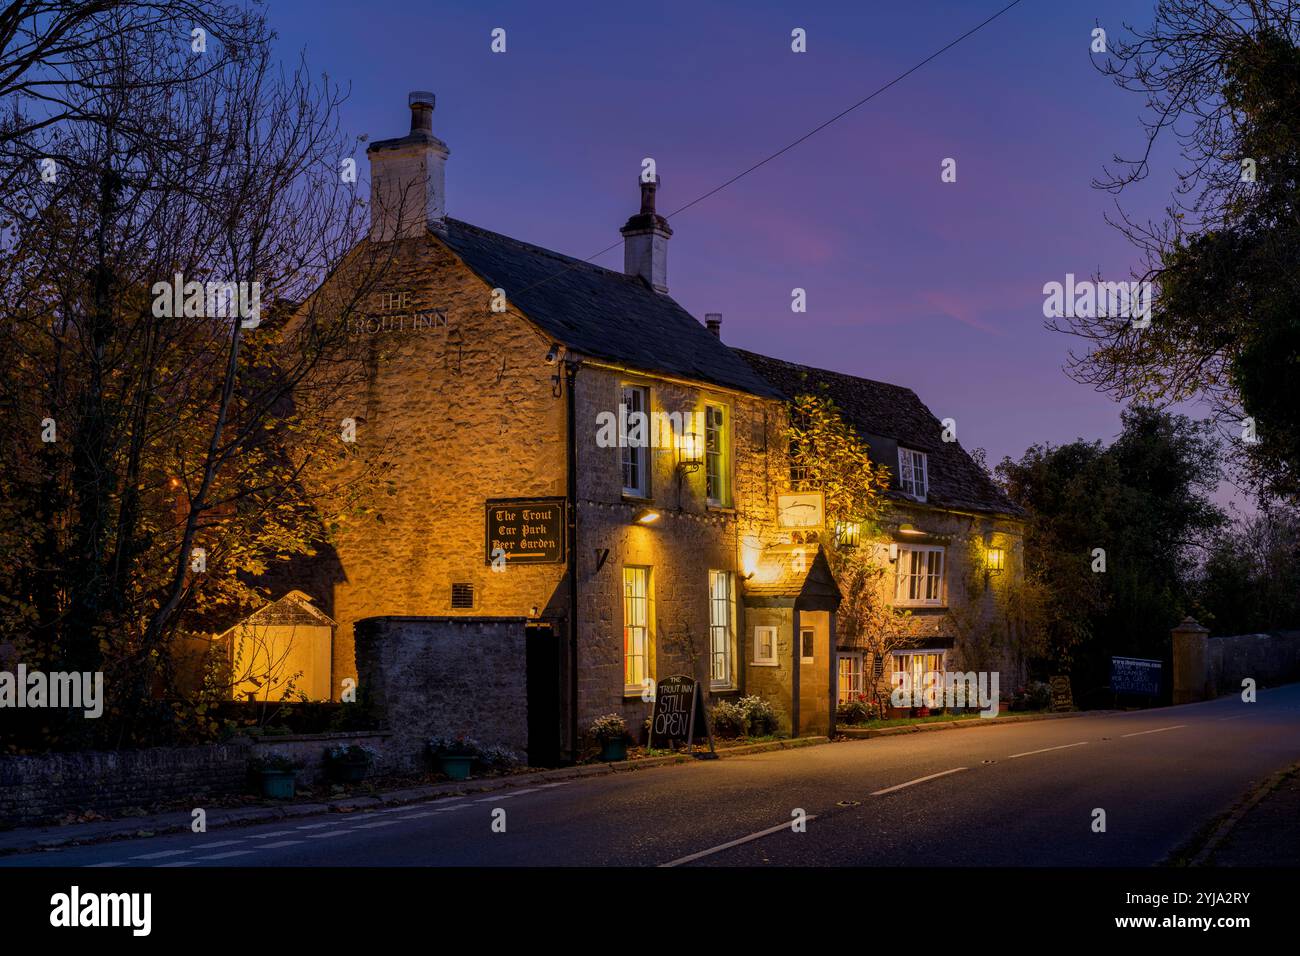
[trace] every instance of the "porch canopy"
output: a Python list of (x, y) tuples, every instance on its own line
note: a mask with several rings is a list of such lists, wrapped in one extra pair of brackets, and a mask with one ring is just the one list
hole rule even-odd
[(764, 551), (757, 562), (753, 575), (744, 582), (744, 604), (754, 607), (794, 607), (800, 610), (834, 612), (841, 602), (842, 596), (821, 546), (813, 544), (773, 545)]

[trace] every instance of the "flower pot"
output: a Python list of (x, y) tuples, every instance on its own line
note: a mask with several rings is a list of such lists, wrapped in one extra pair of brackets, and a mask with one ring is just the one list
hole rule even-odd
[(292, 799), (295, 794), (295, 773), (291, 771), (263, 770), (260, 775), (262, 797), (280, 799)]
[(607, 740), (602, 742), (601, 755), (601, 760), (607, 762), (612, 762), (627, 760), (627, 744), (625, 740)]
[(439, 759), (442, 772), (453, 780), (464, 780), (469, 778), (474, 756), (462, 756), (442, 755)]
[(367, 761), (360, 761), (336, 761), (330, 764), (330, 773), (335, 782), (344, 783), (359, 783), (365, 778), (369, 765)]

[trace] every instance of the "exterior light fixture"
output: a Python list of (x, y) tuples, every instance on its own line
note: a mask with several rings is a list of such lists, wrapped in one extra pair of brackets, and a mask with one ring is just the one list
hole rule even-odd
[(661, 516), (659, 511), (653, 508), (647, 507), (643, 507), (636, 512), (633, 518), (634, 523), (645, 525), (650, 525), (656, 523)]
[(693, 432), (687, 432), (678, 435), (678, 453), (679, 457), (678, 466), (683, 472), (692, 473), (698, 470), (703, 464), (702, 450), (699, 435)]
[(898, 547), (897, 543), (890, 543), (888, 549), (888, 558), (891, 563), (898, 561)]
[(1005, 551), (1000, 548), (988, 548), (986, 555), (986, 568), (989, 574), (1000, 574), (1004, 571), (1005, 565)]
[(899, 534), (918, 536), (923, 536), (925, 532), (916, 528), (909, 523), (904, 523), (899, 526), (898, 531)]
[(861, 529), (860, 522), (851, 520), (835, 522), (835, 539), (838, 546), (843, 549), (854, 549), (859, 546)]

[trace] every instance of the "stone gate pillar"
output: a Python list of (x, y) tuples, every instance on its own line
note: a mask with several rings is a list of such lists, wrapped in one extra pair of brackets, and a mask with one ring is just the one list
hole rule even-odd
[(1210, 683), (1208, 647), (1209, 631), (1188, 615), (1172, 632), (1173, 680), (1173, 701), (1175, 705), (1208, 699), (1216, 695)]

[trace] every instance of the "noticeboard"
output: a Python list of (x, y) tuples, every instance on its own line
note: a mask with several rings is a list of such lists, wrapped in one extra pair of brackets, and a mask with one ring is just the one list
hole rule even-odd
[(485, 563), (492, 565), (495, 560), (499, 565), (532, 564), (559, 564), (565, 561), (566, 498), (532, 498), (528, 499), (491, 499), (486, 502), (485, 527)]

